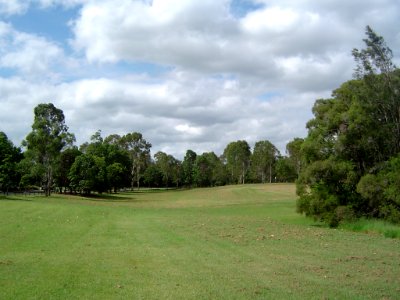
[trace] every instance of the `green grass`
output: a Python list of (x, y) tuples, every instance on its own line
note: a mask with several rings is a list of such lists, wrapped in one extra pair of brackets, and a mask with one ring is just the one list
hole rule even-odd
[(373, 234), (380, 234), (388, 238), (400, 238), (400, 227), (386, 222), (381, 220), (375, 220), (361, 219), (353, 222), (344, 224), (339, 227), (341, 228), (358, 232)]
[(294, 185), (253, 185), (174, 191), (148, 191), (89, 198), (55, 195), (48, 198), (37, 196), (17, 196), (0, 198), (0, 299), (400, 299), (400, 239), (385, 238), (382, 234), (352, 232), (348, 230), (327, 228), (295, 213), (295, 200)]

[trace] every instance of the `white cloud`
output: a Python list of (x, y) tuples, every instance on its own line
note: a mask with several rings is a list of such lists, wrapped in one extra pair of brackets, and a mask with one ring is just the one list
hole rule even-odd
[[(269, 139), (282, 148), (292, 136), (303, 136), (305, 132), (303, 121), (294, 117), (299, 114), (308, 114), (310, 106), (316, 95), (309, 95), (299, 98), (291, 95), (291, 101), (285, 101), (279, 97), (271, 98), (266, 103), (250, 97), (251, 93), (246, 86), (237, 85), (229, 92), (236, 95), (227, 95), (226, 89), (219, 89), (220, 84), (226, 85), (228, 81), (214, 80), (200, 81), (195, 89), (187, 90), (186, 81), (177, 81), (173, 72), (163, 84), (122, 79), (103, 79), (83, 80), (55, 85), (33, 84), (18, 78), (0, 80), (0, 89), (3, 93), (2, 98), (2, 108), (0, 112), (1, 128), (12, 128), (11, 132), (7, 132), (17, 145), (29, 132), (33, 117), (33, 108), (39, 103), (52, 102), (64, 111), (70, 131), (76, 134), (79, 144), (87, 141), (96, 130), (101, 129), (104, 135), (115, 133), (124, 134), (133, 131), (140, 131), (153, 145), (153, 154), (160, 149), (181, 158), (189, 147), (197, 152), (213, 151), (220, 155), (225, 147), (231, 140), (246, 139), (252, 144), (257, 140)], [(9, 111), (18, 111), (11, 119)], [(203, 100), (204, 95), (209, 97), (208, 101)], [(209, 94), (203, 92), (199, 90), (208, 90)]]
[(73, 65), (74, 59), (66, 57), (62, 48), (55, 43), (47, 40), (40, 36), (17, 31), (9, 24), (0, 21), (0, 68), (6, 68), (15, 70), (19, 73), (31, 78), (32, 80), (40, 78), (45, 79), (56, 79), (60, 76), (56, 70), (60, 65), (65, 73), (69, 66)]
[[(231, 1), (156, 0), (152, 2), (121, 0), (117, 8), (112, 0), (92, 1), (83, 6), (79, 18), (75, 20), (73, 28), (75, 35), (73, 46), (84, 53), (89, 62), (102, 64), (121, 62), (146, 62), (174, 67), (183, 70), (202, 73), (206, 76), (221, 74), (264, 80), (266, 86), (277, 88), (290, 86), (302, 92), (308, 91), (312, 82), (321, 75), (326, 82), (321, 88), (314, 84), (315, 89), (324, 90), (348, 79), (352, 47), (360, 46), (364, 28), (368, 24), (370, 15), (381, 15), (385, 13), (385, 7), (376, 7), (376, 1), (357, 2), (360, 7), (356, 18), (347, 16), (347, 9), (355, 9), (356, 4), (328, 1), (316, 4), (312, 1), (260, 1), (266, 5), (239, 18), (233, 16), (229, 9)], [(390, 18), (392, 26), (377, 18), (372, 18), (373, 23), (383, 27), (384, 31), (392, 30), (394, 24), (399, 22), (394, 18)], [(385, 0), (385, 5), (399, 9), (399, 4), (395, 5), (393, 0)], [(300, 78), (294, 86), (285, 79)], [(345, 64), (337, 62), (338, 57), (345, 58)], [(328, 76), (330, 70), (334, 71), (336, 76)], [(288, 63), (297, 62), (288, 68)]]
[(26, 2), (28, 1), (18, 0), (0, 0), (0, 16), (1, 14), (8, 15), (21, 14), (25, 12), (29, 5), (30, 4)]

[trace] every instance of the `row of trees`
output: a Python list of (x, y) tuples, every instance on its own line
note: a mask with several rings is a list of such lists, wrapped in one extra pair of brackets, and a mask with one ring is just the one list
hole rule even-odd
[(307, 123), (308, 135), (300, 146), (300, 161), (302, 165), (297, 186), (299, 198), (297, 205), (298, 211), (328, 223), (332, 226), (337, 226), (341, 221), (358, 217), (382, 218), (400, 224), (400, 71), (392, 62), (392, 52), (382, 37), (378, 36), (371, 28), (367, 27), (365, 40), (366, 48), (361, 50), (354, 49), (353, 54), (357, 64), (354, 80), (346, 82), (332, 94), (332, 98), (317, 100), (313, 108), (314, 118)]
[(56, 190), (60, 192), (75, 192), (88, 194), (94, 191), (101, 193), (116, 191), (122, 188), (138, 188), (142, 185), (153, 187), (201, 187), (256, 182), (294, 181), (299, 171), (299, 138), (287, 145), (288, 156), (281, 156), (277, 148), (269, 141), (260, 141), (256, 143), (252, 152), (247, 141), (238, 141), (229, 143), (220, 157), (213, 152), (198, 154), (191, 150), (187, 151), (183, 162), (166, 153), (159, 151), (152, 157), (150, 152), (152, 145), (138, 132), (129, 133), (123, 136), (113, 134), (103, 138), (100, 131), (96, 132), (89, 141), (78, 147), (74, 146), (75, 136), (68, 132), (63, 111), (50, 104), (39, 104), (34, 110), (34, 120), (31, 131), (23, 142), (24, 152), (14, 146), (4, 133), (0, 133), (0, 188), (4, 192), (11, 190), (23, 190), (35, 187), (43, 189), (46, 195), (50, 195), (51, 191)]

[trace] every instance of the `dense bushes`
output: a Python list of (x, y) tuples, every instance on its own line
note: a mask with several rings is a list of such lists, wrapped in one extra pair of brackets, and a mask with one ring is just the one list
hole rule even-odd
[(392, 222), (400, 223), (400, 71), (391, 63), (392, 53), (382, 38), (377, 35), (367, 26), (366, 49), (352, 51), (359, 65), (356, 71), (357, 78), (345, 83), (338, 89), (334, 91), (331, 99), (318, 99), (313, 108), (314, 118), (307, 123), (308, 135), (301, 146), (302, 161), (304, 166), (297, 181), (297, 190), (299, 197), (297, 204), (298, 211), (328, 223), (332, 226), (337, 226), (341, 221), (355, 217), (367, 217), (382, 218)]

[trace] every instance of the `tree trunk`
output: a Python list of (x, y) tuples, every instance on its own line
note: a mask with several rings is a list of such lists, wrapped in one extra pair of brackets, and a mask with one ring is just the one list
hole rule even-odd
[(270, 162), (269, 169), (269, 179), (271, 180), (269, 180), (271, 184), (272, 182), (272, 165)]
[(137, 169), (136, 176), (137, 184), (137, 188), (139, 191), (140, 187), (140, 166), (138, 166)]

